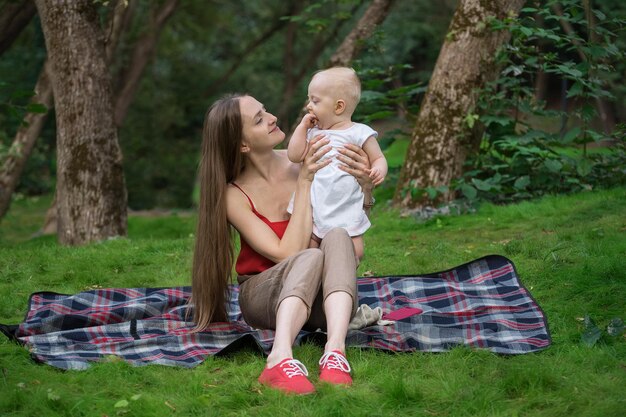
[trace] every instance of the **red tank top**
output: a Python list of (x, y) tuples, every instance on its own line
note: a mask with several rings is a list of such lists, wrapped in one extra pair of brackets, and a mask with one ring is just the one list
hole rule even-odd
[[(240, 233), (240, 238), (241, 248), (235, 265), (235, 269), (238, 275), (252, 275), (262, 272), (276, 264), (274, 262), (256, 252), (243, 238)], [(238, 185), (233, 182), (232, 185), (239, 189), (245, 195), (249, 202), (252, 210), (255, 215), (270, 227), (277, 236), (282, 239), (289, 222), (289, 220), (274, 222), (269, 221), (268, 219), (257, 211), (251, 199)]]

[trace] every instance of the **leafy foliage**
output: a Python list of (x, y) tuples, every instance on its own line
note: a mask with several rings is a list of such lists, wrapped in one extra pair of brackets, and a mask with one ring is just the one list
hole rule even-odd
[[(353, 118), (357, 121), (367, 124), (372, 124), (380, 121), (397, 119), (400, 114), (411, 119), (411, 115), (416, 114), (418, 109), (417, 96), (425, 91), (426, 87), (420, 82), (405, 84), (399, 81), (402, 71), (413, 68), (408, 64), (399, 64), (384, 68), (376, 67), (363, 68), (359, 70), (362, 86), (361, 99)], [(409, 133), (399, 128), (388, 131), (384, 136), (377, 138), (382, 150), (387, 149), (397, 138), (407, 138)]]
[(588, 314), (583, 318), (584, 330), (581, 336), (581, 342), (588, 347), (592, 347), (606, 335), (612, 337), (618, 337), (623, 333), (625, 328), (623, 320), (618, 317), (613, 318), (606, 327), (606, 331), (604, 332), (600, 329), (592, 318)]
[[(552, 7), (557, 2), (549, 1), (542, 6), (524, 8), (519, 19), (510, 18), (492, 22), (493, 30), (511, 30), (512, 40), (499, 53), (497, 62), (502, 68), (499, 78), (483, 90), (476, 114), (469, 114), (466, 121), (471, 130), (476, 122), (485, 131), (479, 153), (469, 161), (467, 173), (453, 185), (469, 200), (484, 199), (496, 202), (508, 202), (552, 193), (567, 192), (626, 183), (625, 126), (619, 126), (610, 134), (603, 133), (591, 123), (597, 115), (596, 101), (612, 98), (605, 81), (607, 73), (614, 71), (613, 63), (622, 61), (625, 55), (616, 47), (617, 31), (623, 30), (625, 20), (610, 18), (598, 10), (592, 10), (597, 21), (590, 26), (580, 1), (568, 0), (558, 2), (564, 8), (562, 14), (557, 14)], [(555, 110), (547, 107), (545, 101), (537, 100), (534, 83), (534, 75), (543, 72), (567, 86), (568, 109)], [(611, 145), (600, 151), (591, 152), (588, 146), (605, 141)], [(569, 34), (560, 27), (565, 22), (576, 31)], [(561, 129), (557, 132), (553, 127), (560, 121)], [(580, 32), (590, 34), (586, 39)]]
[[(587, 40), (587, 24), (580, 1), (563, 0), (564, 16), (575, 27), (577, 40), (592, 59), (581, 63), (572, 38), (560, 29), (560, 18), (550, 11), (551, 2), (526, 8), (521, 19), (493, 23), (514, 31), (510, 48), (502, 52), (503, 77), (484, 94), (491, 95), (487, 109), (478, 108), (466, 116), (467, 127), (487, 129), (481, 153), (468, 168), (468, 176), (451, 186), (473, 200), (482, 199), (503, 202), (549, 193), (576, 190), (623, 182), (623, 171), (618, 168), (623, 161), (622, 132), (611, 135), (618, 144), (607, 152), (585, 151), (584, 143), (591, 145), (608, 137), (594, 126), (594, 95), (605, 98), (607, 90), (616, 96), (618, 119), (624, 121), (626, 105), (626, 60), (619, 59), (626, 46), (626, 39), (616, 16), (623, 15), (626, 5), (619, 0), (594, 0), (597, 37)], [(248, 49), (282, 18), (294, 23), (297, 34), (293, 47), (303, 65), (306, 52), (338, 22), (347, 22), (317, 60), (306, 68), (309, 75), (321, 66), (361, 14), (350, 12), (358, 5), (361, 12), (368, 2), (352, 1), (306, 0), (293, 9), (283, 1), (249, 2), (209, 2), (190, 0), (181, 3), (159, 38), (158, 52), (146, 71), (125, 122), (119, 133), (131, 208), (190, 207), (204, 113), (212, 101), (227, 92), (247, 92), (260, 99), (275, 114), (282, 105), (288, 68), (283, 60), (287, 46), (284, 26), (255, 48)], [(456, 2), (395, 2), (389, 16), (365, 45), (354, 65), (363, 79), (363, 98), (354, 119), (386, 127), (381, 146), (403, 141), (411, 133), (395, 127), (412, 125), (423, 91), (436, 60)], [(28, 106), (28, 100), (46, 54), (43, 36), (36, 17), (0, 59), (0, 154), (6, 153)], [(26, 196), (47, 193), (53, 190), (55, 170), (55, 122), (52, 113), (22, 176), (18, 191)], [(534, 75), (542, 67), (552, 79), (567, 78), (572, 109), (565, 131), (540, 126), (566, 117), (562, 111), (533, 110), (536, 103), (529, 99)], [(156, 3), (138, 0), (128, 27), (120, 39), (111, 71), (114, 81), (126, 70), (135, 41), (144, 33)], [(308, 76), (295, 89), (290, 114), (298, 113)], [(103, 24), (111, 13), (111, 2), (99, 1)], [(440, 193), (448, 189), (411, 190), (415, 192)], [(231, 67), (242, 55), (245, 59), (228, 75)], [(549, 181), (556, 169), (558, 181)], [(393, 172), (386, 187), (393, 187)], [(502, 168), (513, 160), (515, 168)], [(537, 20), (540, 15), (545, 21), (542, 27)]]

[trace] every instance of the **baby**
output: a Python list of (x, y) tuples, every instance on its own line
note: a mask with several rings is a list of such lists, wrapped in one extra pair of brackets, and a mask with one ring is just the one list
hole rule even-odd
[[(364, 197), (362, 190), (355, 177), (338, 168), (340, 161), (335, 158), (339, 153), (336, 149), (348, 144), (354, 144), (362, 148), (368, 156), (371, 167), (368, 173), (374, 184), (379, 185), (385, 178), (389, 167), (376, 139), (379, 134), (367, 125), (352, 122), (351, 118), (360, 99), (361, 87), (358, 77), (352, 68), (336, 67), (317, 72), (313, 77), (308, 87), (308, 112), (294, 131), (288, 146), (288, 157), (293, 162), (302, 162), (306, 153), (308, 140), (323, 133), (329, 138), (332, 149), (322, 159), (333, 158), (331, 163), (316, 173), (311, 190), (311, 202), (313, 210), (313, 234), (310, 247), (317, 247), (327, 232), (336, 227), (341, 227), (347, 230), (353, 241), (358, 259), (363, 257), (363, 244), (362, 235), (371, 225), (363, 207)], [(291, 203), (288, 211), (291, 212)]]

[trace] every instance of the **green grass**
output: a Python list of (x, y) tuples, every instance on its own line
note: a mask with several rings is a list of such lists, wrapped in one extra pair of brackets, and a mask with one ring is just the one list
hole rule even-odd
[[(0, 416), (167, 416), (171, 415), (340, 416), (622, 416), (626, 414), (626, 337), (605, 337), (592, 349), (581, 344), (582, 318), (589, 313), (602, 328), (614, 317), (626, 318), (626, 189), (622, 188), (541, 199), (504, 207), (485, 205), (475, 214), (439, 218), (420, 223), (377, 205), (373, 214), (373, 226), (366, 236), (366, 257), (358, 271), (382, 275), (434, 272), (492, 253), (502, 254), (513, 260), (522, 279), (547, 314), (554, 345), (541, 353), (510, 357), (460, 347), (444, 354), (415, 353), (393, 354), (350, 348), (347, 353), (354, 370), (355, 385), (349, 389), (320, 386), (316, 395), (304, 398), (287, 397), (262, 387), (255, 381), (265, 362), (258, 353), (244, 351), (225, 358), (210, 358), (193, 370), (158, 366), (132, 367), (120, 361), (109, 361), (92, 366), (89, 370), (64, 372), (32, 362), (27, 351), (0, 337)], [(0, 226), (0, 323), (18, 323), (23, 317), (29, 293), (42, 290), (72, 293), (95, 287), (169, 286), (188, 284), (195, 218), (180, 216), (129, 218), (129, 237), (78, 248), (59, 247), (51, 237), (28, 238), (40, 227), (49, 199), (17, 201)], [(313, 381), (317, 382), (316, 364), (322, 349), (311, 344), (295, 348), (295, 354), (310, 368)], [(129, 403), (124, 407), (114, 407), (122, 399)]]

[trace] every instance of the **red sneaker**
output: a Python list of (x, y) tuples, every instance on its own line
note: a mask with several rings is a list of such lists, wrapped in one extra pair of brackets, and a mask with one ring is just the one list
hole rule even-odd
[(262, 384), (280, 390), (286, 393), (303, 394), (310, 394), (315, 392), (315, 388), (307, 378), (308, 372), (305, 366), (300, 361), (290, 358), (286, 358), (278, 364), (271, 368), (265, 368), (257, 380)]
[(320, 373), (319, 380), (333, 384), (348, 385), (348, 386), (352, 385), (352, 379), (350, 375), (351, 369), (349, 364), (344, 354), (337, 350), (326, 352), (319, 361), (320, 369)]

